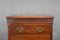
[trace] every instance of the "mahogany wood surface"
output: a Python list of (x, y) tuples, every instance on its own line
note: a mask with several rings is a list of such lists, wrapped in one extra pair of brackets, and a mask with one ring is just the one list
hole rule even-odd
[(52, 16), (8, 16), (5, 18), (55, 18)]
[[(52, 40), (53, 26), (53, 18), (55, 17), (49, 16), (8, 16), (5, 18), (7, 18), (8, 32), (8, 40)], [(39, 30), (36, 29), (39, 28)], [(42, 32), (39, 32), (40, 31)]]

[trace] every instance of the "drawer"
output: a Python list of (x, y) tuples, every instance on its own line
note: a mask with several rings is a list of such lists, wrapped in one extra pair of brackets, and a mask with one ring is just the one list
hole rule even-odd
[(49, 35), (10, 35), (9, 38), (9, 40), (51, 40)]
[(9, 27), (9, 34), (51, 34), (51, 25), (49, 24), (33, 24), (29, 23), (31, 24), (21, 23), (12, 23), (14, 24), (10, 24)]
[(40, 22), (47, 23), (45, 22), (49, 23), (52, 23), (53, 22), (52, 18), (20, 18), (18, 19), (7, 19), (8, 21), (7, 20), (8, 23), (19, 22)]

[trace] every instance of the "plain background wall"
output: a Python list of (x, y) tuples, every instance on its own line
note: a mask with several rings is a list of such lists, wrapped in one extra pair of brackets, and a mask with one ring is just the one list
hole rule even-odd
[(11, 15), (18, 15), (23, 16), (21, 15), (30, 16), (35, 16), (46, 15), (50, 15), (56, 17), (54, 18), (53, 31), (53, 40), (60, 40), (60, 0), (0, 0), (0, 40), (7, 40), (8, 38), (8, 34), (7, 30), (8, 30), (6, 21), (7, 21), (5, 17)]

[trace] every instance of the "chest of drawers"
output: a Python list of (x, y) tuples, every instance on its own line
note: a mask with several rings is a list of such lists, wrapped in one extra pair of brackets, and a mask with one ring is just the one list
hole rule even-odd
[(52, 36), (53, 28), (53, 17), (51, 16), (7, 16), (7, 20), (8, 28), (8, 40), (52, 40)]

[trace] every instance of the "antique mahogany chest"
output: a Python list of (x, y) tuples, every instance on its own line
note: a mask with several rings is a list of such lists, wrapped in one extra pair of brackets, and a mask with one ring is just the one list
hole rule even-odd
[(51, 16), (7, 16), (7, 20), (8, 28), (8, 40), (52, 40), (52, 36), (53, 28), (53, 17)]

